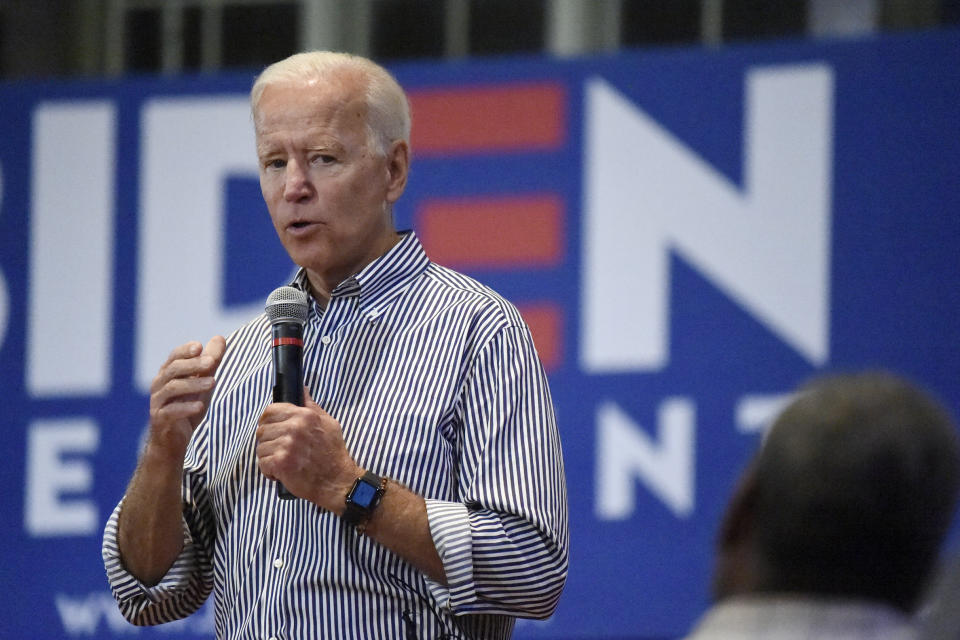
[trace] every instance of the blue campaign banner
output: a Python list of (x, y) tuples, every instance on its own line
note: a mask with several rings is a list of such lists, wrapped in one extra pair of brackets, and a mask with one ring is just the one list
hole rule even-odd
[[(569, 489), (572, 549), (568, 585), (553, 619), (518, 624), (517, 638), (667, 638), (683, 634), (708, 604), (714, 532), (731, 488), (772, 414), (795, 385), (821, 371), (883, 367), (908, 375), (937, 393), (956, 412), (960, 401), (960, 64), (960, 31), (841, 40), (634, 52), (568, 61), (541, 58), (391, 66), (410, 94), (414, 110), (414, 173), (395, 213), (398, 227), (416, 229), (434, 259), (467, 272), (515, 301), (528, 320), (549, 373), (563, 441)], [(0, 374), (8, 464), (2, 465), (4, 601), (0, 624), (4, 637), (81, 638), (145, 637), (210, 638), (213, 626), (210, 606), (185, 621), (154, 629), (136, 629), (118, 617), (100, 561), (100, 534), (134, 467), (146, 423), (149, 382), (173, 345), (227, 331), (261, 311), (264, 299), (293, 272), (260, 200), (247, 95), (249, 74), (0, 85)]]

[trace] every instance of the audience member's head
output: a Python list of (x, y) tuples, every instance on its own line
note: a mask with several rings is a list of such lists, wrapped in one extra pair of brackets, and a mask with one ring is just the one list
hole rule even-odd
[(960, 460), (956, 430), (943, 407), (915, 386), (886, 372), (822, 378), (804, 387), (776, 420), (741, 481), (723, 522), (714, 588), (718, 599), (741, 594), (799, 594), (830, 597), (849, 597), (883, 602), (911, 612), (923, 591), (952, 518), (957, 495)]

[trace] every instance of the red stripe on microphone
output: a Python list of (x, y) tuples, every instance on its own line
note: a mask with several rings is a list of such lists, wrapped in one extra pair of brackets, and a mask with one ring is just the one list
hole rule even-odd
[(273, 338), (273, 347), (284, 345), (293, 345), (303, 347), (303, 340), (299, 338), (291, 337), (282, 337), (278, 338)]

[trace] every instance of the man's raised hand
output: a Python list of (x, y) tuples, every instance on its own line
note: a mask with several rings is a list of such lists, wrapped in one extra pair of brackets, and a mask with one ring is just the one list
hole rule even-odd
[(150, 388), (150, 446), (158, 453), (163, 453), (181, 461), (191, 434), (204, 416), (215, 386), (214, 374), (222, 359), (226, 348), (225, 339), (221, 336), (215, 336), (202, 348), (200, 342), (189, 342), (175, 348), (161, 367)]

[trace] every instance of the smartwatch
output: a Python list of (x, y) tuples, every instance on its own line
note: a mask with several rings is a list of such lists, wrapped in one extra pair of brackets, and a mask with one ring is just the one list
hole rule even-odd
[(356, 480), (345, 498), (345, 509), (342, 518), (347, 524), (357, 527), (358, 533), (362, 533), (374, 510), (380, 502), (385, 492), (387, 482), (387, 478), (378, 476), (372, 472), (368, 471)]

